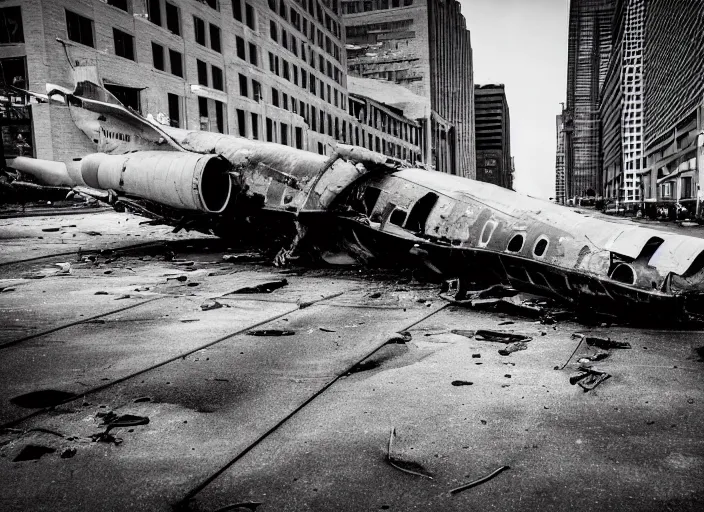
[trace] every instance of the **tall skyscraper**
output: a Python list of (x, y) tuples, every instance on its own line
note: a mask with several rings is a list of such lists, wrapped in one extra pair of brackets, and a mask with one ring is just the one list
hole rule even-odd
[(643, 167), (643, 98), (644, 94), (643, 59), (643, 50), (645, 42), (644, 26), (647, 0), (617, 0), (614, 12), (612, 28), (613, 35), (611, 56), (606, 80), (601, 93), (602, 165), (604, 196), (613, 202), (625, 205), (629, 210), (641, 202), (640, 173)]
[(426, 116), (427, 135), (425, 139), (428, 146), (424, 152), (429, 158), (428, 164), (436, 170), (474, 178), (476, 169), (474, 141), (474, 97), (472, 51), (465, 19), (456, 0), (342, 0), (341, 5), (346, 34), (348, 74), (353, 76), (389, 80), (407, 88), (416, 94), (429, 99), (430, 109)]
[(612, 43), (611, 36), (611, 26), (615, 0), (572, 0), (570, 6), (568, 53), (567, 101), (565, 113), (570, 129), (566, 130), (565, 149), (566, 156), (565, 167), (566, 191), (568, 197), (594, 195), (600, 195), (602, 191), (600, 136), (599, 93), (607, 75)]
[(563, 119), (562, 115), (556, 115), (556, 156), (555, 179), (555, 201), (559, 204), (565, 204), (565, 175), (564, 128)]
[(509, 109), (503, 84), (489, 84), (487, 85), (475, 85), (475, 134), (476, 138), (477, 180), (495, 184), (507, 188), (512, 188), (513, 182), (510, 139), (510, 120)]

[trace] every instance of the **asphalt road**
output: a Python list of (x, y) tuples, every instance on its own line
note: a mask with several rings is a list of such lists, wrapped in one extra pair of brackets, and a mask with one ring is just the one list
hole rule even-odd
[[(123, 214), (100, 213), (59, 218), (3, 219), (0, 226), (0, 510), (292, 510), (700, 510), (704, 494), (704, 332), (643, 330), (625, 326), (590, 327), (567, 321), (545, 326), (531, 319), (458, 308), (439, 299), (436, 286), (417, 281), (407, 272), (379, 272), (366, 269), (276, 269), (265, 262), (223, 263), (227, 245), (215, 239), (138, 225), (140, 219)], [(580, 358), (597, 352), (573, 336), (579, 332), (630, 342), (631, 349), (614, 349), (596, 366), (612, 376), (589, 393), (569, 383)], [(469, 331), (492, 329), (531, 336), (526, 349), (502, 357), (503, 344), (477, 339)], [(238, 289), (285, 280), (286, 284), (270, 293), (240, 294)], [(484, 483), (453, 495), (448, 491), (488, 475), (505, 466), (510, 467)], [(100, 426), (121, 416), (126, 426)], [(135, 243), (150, 245), (109, 253)], [(95, 259), (78, 261), (77, 250)], [(247, 333), (267, 329), (262, 337)]]

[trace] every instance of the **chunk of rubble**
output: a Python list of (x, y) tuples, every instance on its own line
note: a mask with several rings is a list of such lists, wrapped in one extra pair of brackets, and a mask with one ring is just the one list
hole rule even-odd
[(272, 281), (249, 287), (244, 287), (231, 292), (231, 294), (247, 294), (270, 293), (287, 285), (288, 285), (287, 279), (282, 279), (280, 280)]

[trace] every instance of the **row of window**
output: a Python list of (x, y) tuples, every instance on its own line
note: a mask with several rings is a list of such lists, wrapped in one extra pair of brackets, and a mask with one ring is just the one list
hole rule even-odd
[(352, 14), (362, 12), (366, 12), (385, 9), (410, 6), (413, 4), (413, 0), (355, 0), (347, 1), (343, 0), (342, 5), (342, 14)]
[[(300, 44), (300, 57), (305, 63), (307, 60), (312, 69), (316, 69), (316, 64), (318, 70), (342, 86), (342, 79), (343, 73), (336, 65), (329, 61), (321, 54), (317, 54), (312, 47), (308, 47), (308, 56), (306, 56), (306, 46), (303, 40), (298, 41), (293, 35), (288, 33), (283, 26), (280, 27), (274, 20), (270, 20), (270, 38), (292, 53), (297, 57), (299, 56), (299, 42)], [(339, 62), (339, 55), (336, 51), (336, 58)]]
[(341, 109), (345, 110), (346, 97), (343, 92), (325, 83), (314, 75), (301, 67), (300, 70), (300, 82), (299, 79), (299, 67), (269, 52), (269, 70), (278, 76), (280, 76), (314, 95), (318, 95), (322, 100)]
[(415, 127), (393, 117), (382, 110), (373, 106), (369, 105), (369, 116), (366, 116), (364, 103), (355, 101), (349, 101), (349, 114), (361, 123), (364, 123), (371, 127), (405, 141), (417, 145), (418, 143), (417, 131)]
[[(331, 40), (331, 38), (318, 29), (313, 22), (309, 22), (305, 16), (301, 16), (293, 7), (287, 9), (285, 0), (269, 0), (269, 6), (272, 11), (288, 22), (297, 30), (309, 39), (312, 44), (316, 44), (339, 62), (341, 57), (341, 48)], [(325, 20), (320, 20), (326, 27), (338, 40), (341, 39), (341, 34), (340, 25), (327, 13), (322, 14), (321, 8), (321, 15)], [(271, 32), (275, 34), (276, 30), (276, 22), (272, 19), (270, 23)], [(286, 44), (286, 34), (282, 27), (283, 39), (282, 37), (282, 44)], [(291, 44), (294, 45), (295, 37), (291, 34), (293, 40)]]

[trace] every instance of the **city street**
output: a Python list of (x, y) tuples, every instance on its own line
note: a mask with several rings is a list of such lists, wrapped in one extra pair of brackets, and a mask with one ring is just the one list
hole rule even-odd
[[(597, 510), (699, 510), (704, 496), (704, 331), (642, 329), (609, 324), (586, 326), (567, 319), (546, 325), (532, 318), (459, 307), (439, 298), (439, 285), (421, 281), (409, 271), (390, 272), (364, 268), (277, 268), (248, 248), (232, 246), (216, 238), (139, 224), (143, 219), (122, 212), (0, 219), (0, 475), (0, 510), (150, 510)], [(582, 358), (599, 354), (575, 333), (630, 343), (630, 348), (611, 348), (594, 366), (611, 376), (589, 392), (570, 382)], [(529, 336), (525, 349), (500, 356), (505, 345), (474, 334), (479, 329)], [(460, 492), (449, 492), (502, 469), (490, 479)], [(680, 228), (695, 236), (702, 228)]]

